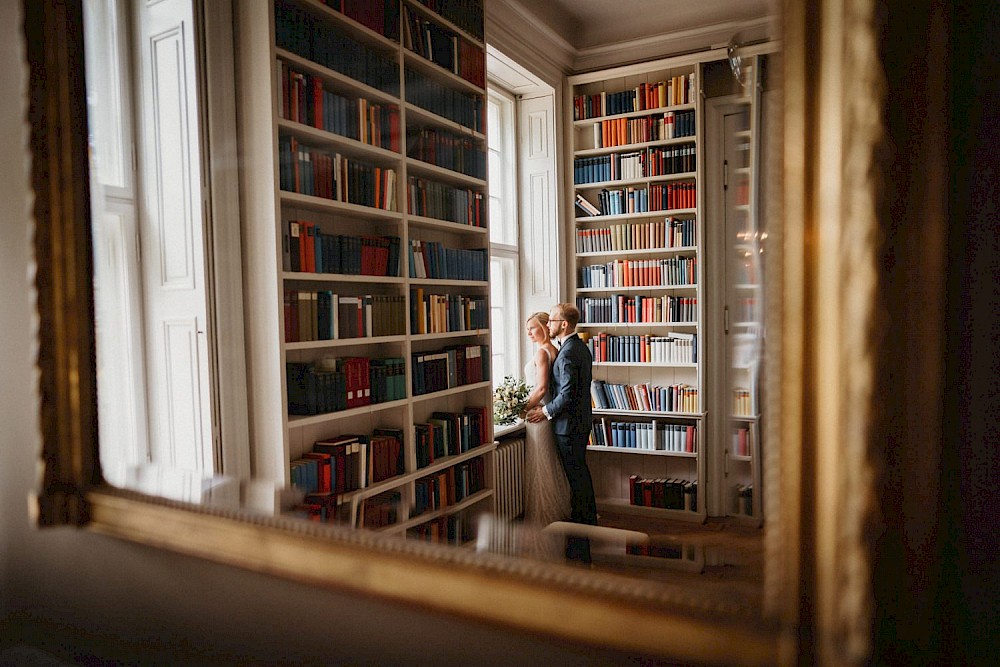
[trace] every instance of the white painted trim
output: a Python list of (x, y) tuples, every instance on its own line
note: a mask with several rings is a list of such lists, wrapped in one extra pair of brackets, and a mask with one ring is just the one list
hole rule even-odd
[(576, 50), (571, 45), (549, 28), (537, 17), (514, 0), (491, 0), (487, 5), (485, 27), (487, 44), (494, 46), (553, 87), (558, 87), (563, 76), (571, 72)]
[(238, 171), (232, 167), (238, 163), (236, 127), (234, 47), (232, 7), (228, 2), (209, 1), (202, 7), (204, 26), (200, 45), (203, 50), (204, 74), (201, 78), (206, 149), (202, 158), (206, 184), (204, 210), (208, 232), (211, 273), (207, 276), (210, 317), (214, 318), (209, 345), (217, 380), (213, 385), (214, 416), (213, 437), (216, 460), (222, 475), (243, 480), (250, 476), (249, 418), (247, 403), (247, 379), (244, 328), (242, 250), (240, 223)]

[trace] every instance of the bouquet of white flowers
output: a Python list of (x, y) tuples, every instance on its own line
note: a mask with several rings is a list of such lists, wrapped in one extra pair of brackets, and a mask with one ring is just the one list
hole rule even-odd
[(496, 425), (514, 424), (525, 409), (530, 391), (525, 382), (509, 375), (504, 377), (499, 386), (494, 390), (493, 399), (493, 407), (494, 421)]

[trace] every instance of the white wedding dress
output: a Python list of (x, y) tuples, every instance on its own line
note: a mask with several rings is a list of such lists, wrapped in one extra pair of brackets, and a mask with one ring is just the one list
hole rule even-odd
[[(568, 519), (570, 515), (570, 488), (557, 449), (551, 424), (547, 419), (537, 423), (526, 422), (526, 443), (524, 465), (525, 521), (543, 526), (556, 521)], [(525, 382), (532, 386), (537, 384), (536, 368), (533, 359), (525, 367)], [(542, 404), (548, 403), (551, 398), (551, 391), (542, 400)], [(546, 348), (546, 354), (552, 355)]]

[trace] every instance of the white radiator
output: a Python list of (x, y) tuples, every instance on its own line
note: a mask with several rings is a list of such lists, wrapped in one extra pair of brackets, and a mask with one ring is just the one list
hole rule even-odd
[(496, 449), (496, 486), (495, 490), (496, 506), (496, 515), (503, 520), (510, 520), (522, 515), (524, 508), (523, 467), (524, 463), (525, 442), (523, 438), (500, 441)]

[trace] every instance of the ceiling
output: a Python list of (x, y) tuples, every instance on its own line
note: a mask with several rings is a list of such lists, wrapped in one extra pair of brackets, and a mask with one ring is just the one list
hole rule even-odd
[(777, 0), (517, 0), (520, 4), (578, 51), (659, 35), (694, 31), (718, 24), (735, 23), (757, 19), (775, 14)]

